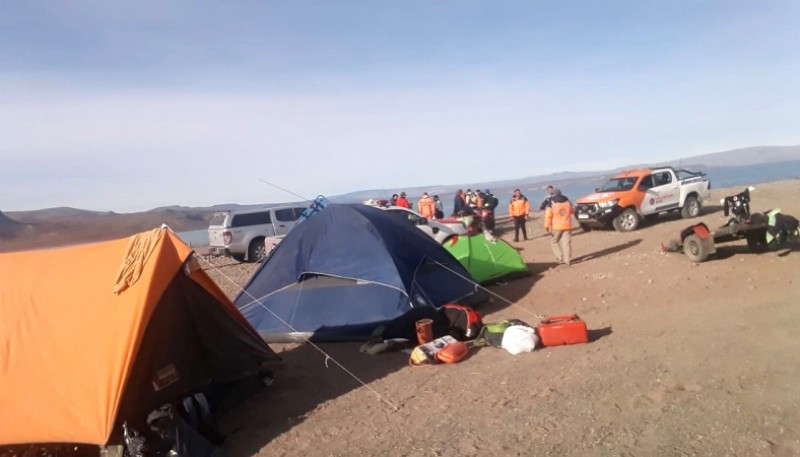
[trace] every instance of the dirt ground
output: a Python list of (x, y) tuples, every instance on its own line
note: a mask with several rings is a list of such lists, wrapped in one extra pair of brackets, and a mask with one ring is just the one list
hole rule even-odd
[[(406, 354), (361, 355), (357, 344), (273, 345), (284, 361), (275, 368), (276, 381), (222, 419), (223, 427), (230, 434), (225, 447), (232, 456), (480, 456), (573, 455), (577, 456), (710, 455), (800, 455), (800, 301), (800, 253), (796, 250), (751, 254), (743, 240), (719, 246), (715, 259), (694, 265), (682, 254), (661, 254), (659, 244), (675, 238), (690, 222), (668, 215), (629, 234), (610, 231), (576, 232), (572, 238), (574, 265), (557, 267), (538, 218), (528, 223), (535, 239), (516, 244), (534, 275), (490, 288), (500, 297), (480, 308), (489, 322), (513, 317), (535, 323), (537, 315), (577, 313), (589, 324), (591, 343), (549, 348), (515, 356), (494, 348), (473, 349), (472, 355), (460, 364), (409, 368)], [(752, 195), (754, 212), (780, 206), (786, 214), (800, 215), (800, 181), (761, 184)], [(233, 297), (255, 267), (215, 258), (209, 273)], [(700, 219), (715, 228), (725, 222), (718, 199), (742, 189), (716, 190)]]

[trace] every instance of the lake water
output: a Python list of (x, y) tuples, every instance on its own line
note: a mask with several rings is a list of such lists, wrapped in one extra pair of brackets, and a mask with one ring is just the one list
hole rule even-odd
[[(756, 184), (791, 179), (800, 179), (800, 160), (793, 161), (738, 167), (715, 167), (702, 169), (711, 179), (712, 189), (739, 186), (743, 187)], [(563, 193), (573, 201), (579, 197), (590, 193), (603, 182), (604, 178), (589, 178), (566, 185), (554, 183)], [(532, 211), (538, 210), (540, 203), (546, 196), (545, 183), (537, 183), (528, 185), (520, 185), (523, 194), (529, 199)], [(176, 233), (182, 240), (194, 247), (203, 247), (208, 246), (208, 234), (206, 229), (200, 229)], [(508, 215), (507, 207), (514, 189), (510, 188), (491, 189), (498, 199), (497, 216)], [(445, 215), (452, 213), (454, 194), (439, 194), (443, 202)], [(387, 198), (390, 196), (376, 196), (376, 198)], [(694, 166), (687, 169), (695, 170)], [(464, 190), (469, 186), (465, 185)]]

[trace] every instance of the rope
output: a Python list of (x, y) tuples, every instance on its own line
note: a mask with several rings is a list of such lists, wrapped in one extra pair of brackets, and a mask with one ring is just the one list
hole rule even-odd
[(215, 266), (200, 256), (194, 256), (200, 258), (205, 264), (209, 266), (229, 282), (235, 286), (253, 300), (253, 302), (259, 305), (287, 327), (300, 335), (304, 339), (306, 343), (310, 345), (325, 357), (324, 361), (326, 368), (329, 368), (328, 363), (329, 360), (358, 382), (378, 397), (382, 401), (389, 405), (393, 411), (399, 411), (399, 407), (391, 401), (384, 397), (378, 392), (353, 373), (333, 357), (309, 339), (304, 336), (289, 324), (268, 308), (258, 299), (244, 289), (236, 282)]
[(452, 269), (446, 265), (432, 259), (433, 262), (449, 271), (460, 278), (484, 290), (493, 296), (501, 300), (510, 305), (515, 307), (540, 320), (545, 319), (545, 316), (538, 314), (511, 301), (474, 281), (471, 277), (464, 276), (459, 272)]

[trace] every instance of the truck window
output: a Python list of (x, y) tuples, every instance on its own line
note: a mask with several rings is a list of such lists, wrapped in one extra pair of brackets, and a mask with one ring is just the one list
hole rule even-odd
[(669, 184), (672, 182), (672, 176), (670, 172), (660, 172), (653, 175), (654, 179), (654, 186), (661, 186)]
[(285, 208), (283, 209), (275, 210), (275, 217), (277, 221), (286, 222), (291, 222), (295, 221), (298, 217), (295, 212), (294, 208)]
[(248, 213), (235, 215), (232, 220), (231, 227), (239, 227), (255, 225), (267, 224), (271, 223), (271, 219), (269, 211), (263, 211), (265, 212)]
[(653, 176), (651, 175), (647, 175), (649, 176), (644, 177), (639, 185), (639, 189), (644, 190), (645, 190), (649, 189), (653, 187)]
[(636, 183), (638, 177), (625, 177), (621, 178), (613, 178), (609, 180), (600, 188), (599, 192), (611, 192), (626, 191), (631, 190)]
[(224, 222), (227, 215), (227, 213), (222, 212), (224, 213), (214, 213), (211, 218), (209, 225), (214, 226), (219, 226), (223, 225)]

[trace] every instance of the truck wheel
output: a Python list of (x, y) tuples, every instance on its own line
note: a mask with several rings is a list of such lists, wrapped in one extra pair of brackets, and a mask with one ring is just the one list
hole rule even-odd
[(640, 221), (640, 217), (633, 208), (626, 209), (618, 216), (613, 220), (612, 224), (615, 230), (622, 232), (627, 232), (635, 230), (638, 228)]
[(266, 256), (265, 241), (264, 237), (257, 237), (251, 241), (248, 252), (248, 260), (251, 262), (257, 262), (261, 260)]
[(701, 205), (698, 199), (693, 196), (688, 196), (685, 201), (683, 207), (681, 210), (681, 214), (682, 218), (693, 218), (699, 216), (701, 211)]
[(706, 245), (702, 239), (693, 234), (686, 237), (683, 243), (684, 251), (685, 255), (693, 262), (699, 263), (705, 261), (709, 255)]

